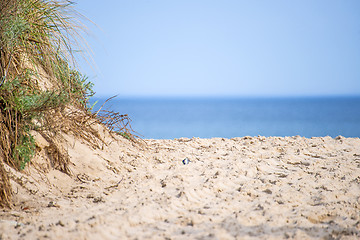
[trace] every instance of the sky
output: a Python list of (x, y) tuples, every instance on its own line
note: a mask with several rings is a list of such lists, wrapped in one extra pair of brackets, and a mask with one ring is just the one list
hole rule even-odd
[(260, 97), (351, 95), (360, 95), (360, 0), (173, 0), (77, 0), (75, 8), (94, 23), (87, 22), (90, 34), (86, 38), (92, 50), (92, 58), (96, 65), (91, 67), (82, 62), (80, 64), (81, 69), (95, 85), (94, 89), (98, 96), (141, 97)]

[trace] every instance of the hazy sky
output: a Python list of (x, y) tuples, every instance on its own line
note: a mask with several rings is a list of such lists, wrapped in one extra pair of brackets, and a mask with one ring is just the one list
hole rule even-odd
[(99, 26), (89, 25), (93, 35), (87, 38), (94, 53), (93, 57), (97, 66), (95, 71), (84, 66), (83, 70), (95, 84), (95, 90), (99, 96), (117, 94), (121, 97), (134, 96), (278, 96), (321, 95), (360, 95), (360, 0), (185, 0), (78, 0), (76, 8)]

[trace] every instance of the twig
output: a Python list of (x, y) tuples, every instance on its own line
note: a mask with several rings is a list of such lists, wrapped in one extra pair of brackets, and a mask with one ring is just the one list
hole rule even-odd
[(79, 177), (79, 173), (77, 176), (77, 179), (83, 183), (87, 183), (87, 182), (83, 180)]
[(109, 186), (110, 187), (106, 187), (103, 189), (109, 190), (110, 188), (114, 188), (118, 187), (121, 182), (122, 182), (123, 178), (117, 183), (117, 184)]

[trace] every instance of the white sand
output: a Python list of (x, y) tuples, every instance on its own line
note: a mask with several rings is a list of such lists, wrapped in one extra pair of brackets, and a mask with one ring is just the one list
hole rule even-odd
[[(279, 138), (249, 137), (229, 139), (204, 139), (146, 140), (144, 146), (135, 145), (121, 137), (102, 150), (95, 150), (83, 143), (68, 136), (67, 147), (73, 164), (71, 177), (49, 167), (42, 150), (24, 174), (14, 173), (12, 184), (16, 193), (14, 209), (0, 211), (0, 239), (288, 239), (360, 239), (360, 138), (311, 138), (293, 137)], [(181, 162), (186, 156), (192, 161), (186, 165)], [(38, 174), (35, 168), (46, 173)]]

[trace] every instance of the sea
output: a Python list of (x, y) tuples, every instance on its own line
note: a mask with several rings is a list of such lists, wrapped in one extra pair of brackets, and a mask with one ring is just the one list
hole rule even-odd
[[(204, 138), (211, 138), (215, 137), (228, 138), (248, 136), (279, 136), (283, 137), (288, 136), (320, 137), (327, 136), (335, 137), (340, 135), (346, 137), (360, 137), (360, 96), (358, 97), (323, 97), (281, 98), (114, 98), (106, 102), (103, 109), (110, 110), (128, 115), (131, 120), (130, 125), (139, 137), (146, 139), (171, 139), (184, 137), (189, 138), (195, 137)], [(94, 112), (100, 108), (107, 98), (92, 98), (91, 103), (96, 102)]]

